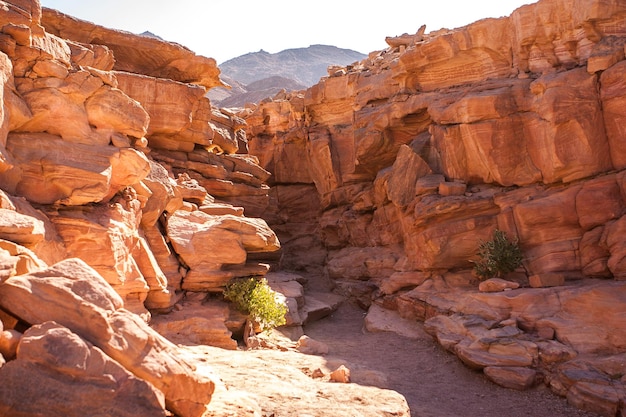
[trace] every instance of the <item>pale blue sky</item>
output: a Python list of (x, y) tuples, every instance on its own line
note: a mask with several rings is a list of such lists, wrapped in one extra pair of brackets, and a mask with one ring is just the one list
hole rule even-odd
[(287, 49), (319, 44), (332, 45), (366, 53), (387, 48), (385, 37), (417, 32), (421, 25), (427, 24), (426, 33), (443, 28), (456, 28), (484, 18), (506, 16), (522, 5), (536, 2), (532, 0), (379, 0), (372, 2), (348, 0), (314, 0), (304, 3), (291, 0), (111, 0), (106, 1), (86, 0), (41, 0), (42, 6), (53, 8), (75, 17), (108, 27), (139, 33), (148, 30), (167, 40), (180, 43), (198, 54), (214, 58), (219, 63), (234, 57), (263, 49), (272, 53)]

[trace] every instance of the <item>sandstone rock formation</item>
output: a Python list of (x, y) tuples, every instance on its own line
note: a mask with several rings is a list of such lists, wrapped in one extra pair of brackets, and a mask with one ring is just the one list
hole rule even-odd
[(41, 14), (41, 23), (48, 33), (70, 41), (69, 46), (72, 51), (72, 55), (81, 58), (80, 65), (84, 62), (98, 62), (105, 61), (99, 56), (107, 56), (107, 67), (102, 69), (109, 70), (113, 69), (138, 74), (144, 74), (155, 78), (168, 79), (185, 83), (193, 83), (209, 88), (222, 85), (219, 79), (219, 71), (214, 59), (198, 56), (184, 46), (160, 40), (149, 36), (134, 35), (130, 33), (106, 28), (65, 15), (55, 10), (44, 8)]
[[(387, 328), (380, 307), (395, 311), (403, 320), (426, 322), (426, 329), (441, 345), (497, 384), (520, 390), (542, 383), (575, 405), (610, 417), (626, 413), (624, 313), (626, 300), (623, 228), (626, 224), (625, 157), (623, 153), (625, 6), (617, 0), (544, 0), (520, 8), (507, 18), (484, 20), (462, 28), (387, 39), (389, 47), (346, 69), (330, 68), (329, 75), (304, 93), (281, 94), (237, 113), (212, 107), (205, 90), (221, 84), (215, 62), (172, 43), (99, 27), (41, 7), (37, 0), (4, 1), (0, 16), (0, 377), (0, 414), (28, 415), (43, 409), (57, 415), (79, 416), (102, 409), (120, 415), (162, 415), (197, 416), (259, 411), (252, 399), (230, 398), (210, 371), (194, 366), (199, 360), (155, 331), (181, 344), (214, 344), (234, 349), (233, 334), (243, 332), (245, 317), (224, 304), (219, 291), (232, 277), (265, 275), (289, 307), (287, 332), (295, 342), (303, 335), (303, 324), (332, 312), (345, 296), (370, 309), (369, 329)], [(478, 246), (498, 228), (519, 242), (524, 255), (524, 267), (479, 289), (472, 267)], [(382, 412), (406, 416), (406, 402), (387, 392)], [(75, 389), (77, 380), (84, 390), (73, 395), (74, 409), (47, 399)], [(338, 398), (355, 398), (353, 384), (335, 384), (328, 391)], [(48, 396), (24, 383), (26, 379), (44, 380)], [(267, 274), (272, 265), (292, 273)], [(339, 294), (312, 292), (333, 286)]]
[[(542, 0), (515, 10), (508, 18), (486, 19), (458, 29), (388, 38), (388, 49), (371, 53), (366, 60), (337, 72), (336, 68), (303, 94), (280, 95), (242, 110), (251, 152), (259, 157), (261, 165), (274, 174), (271, 193), (275, 205), (263, 215), (283, 243), (283, 252), (291, 256), (283, 264), (314, 272), (320, 258), (338, 290), (366, 307), (373, 303), (398, 311), (404, 318), (432, 321), (432, 333), (447, 348), (498, 384), (521, 389), (542, 382), (577, 406), (611, 416), (623, 412), (624, 388), (621, 370), (589, 372), (595, 361), (615, 363), (626, 348), (615, 332), (625, 311), (622, 228), (625, 213), (623, 144), (624, 44), (625, 5), (618, 1)], [(472, 268), (480, 242), (487, 241), (495, 229), (504, 230), (509, 238), (519, 241), (524, 257), (523, 267), (508, 276), (507, 292), (480, 292)], [(595, 357), (588, 361), (572, 359), (576, 354)]]
[[(96, 413), (113, 413), (120, 416), (165, 416), (163, 394), (149, 383), (136, 377), (114, 360), (107, 356), (99, 349), (61, 325), (50, 321), (32, 327), (25, 332), (17, 359), (10, 362), (0, 369), (4, 383), (0, 389), (0, 411), (5, 415), (38, 415), (45, 409), (47, 415), (88, 415)], [(23, 401), (37, 396), (43, 399), (39, 402)]]
[[(76, 343), (85, 344), (81, 339), (90, 342), (102, 350), (118, 368), (125, 368), (144, 381), (145, 388), (159, 390), (154, 396), (164, 395), (166, 407), (182, 416), (201, 416), (210, 400), (214, 387), (213, 381), (197, 376), (191, 366), (184, 361), (173, 344), (165, 339), (134, 314), (124, 309), (122, 299), (101, 276), (81, 260), (74, 258), (59, 263), (52, 267), (28, 274), (11, 277), (0, 286), (3, 310), (29, 324), (43, 324), (53, 321), (64, 327), (67, 332), (75, 333)], [(31, 407), (41, 407), (45, 405), (31, 397), (16, 399), (11, 391), (6, 391), (0, 402), (7, 412), (20, 410), (22, 401)], [(73, 366), (67, 362), (67, 368), (77, 367), (84, 370), (80, 377), (89, 380), (89, 375), (104, 371), (86, 364)], [(25, 376), (11, 367), (1, 367), (0, 373), (9, 373), (2, 379), (8, 382), (11, 377), (19, 380)], [(18, 360), (22, 359), (22, 346), (30, 340), (27, 333), (22, 339), (18, 348)], [(60, 343), (63, 350), (63, 337), (57, 335), (60, 341), (45, 343), (46, 348), (54, 352), (53, 344)], [(41, 359), (47, 359), (49, 368), (56, 364), (53, 358), (46, 358), (45, 353)], [(23, 366), (32, 366), (25, 353)], [(102, 359), (94, 359), (95, 365), (103, 366)], [(68, 377), (62, 369), (56, 369), (64, 378)], [(111, 406), (105, 401), (102, 407), (106, 408)], [(122, 382), (129, 377), (119, 376)], [(23, 393), (38, 394), (29, 390)], [(113, 375), (122, 371), (112, 371)]]
[[(331, 415), (344, 416), (362, 416), (383, 417), (388, 416), (409, 417), (410, 413), (405, 399), (395, 391), (377, 388), (367, 383), (366, 378), (353, 372), (354, 383), (344, 383), (330, 382), (330, 373), (334, 371), (335, 366), (328, 363), (326, 357), (317, 355), (304, 355), (291, 351), (284, 352), (275, 350), (227, 351), (207, 346), (185, 348), (191, 357), (199, 359), (210, 358), (223, 376), (224, 385), (216, 387), (215, 399), (208, 407), (207, 417), (254, 417), (260, 415), (278, 415), (292, 417), (300, 415), (323, 416)], [(274, 363), (288, 363), (292, 366), (267, 366), (267, 356), (278, 362)], [(241, 371), (246, 369), (246, 377), (242, 378)]]
[[(152, 315), (171, 311), (187, 292), (218, 292), (231, 277), (265, 274), (270, 266), (254, 258), (280, 249), (280, 242), (264, 220), (251, 217), (267, 209), (270, 188), (264, 184), (270, 175), (248, 151), (242, 119), (214, 108), (205, 96), (207, 89), (221, 84), (214, 59), (197, 56), (178, 44), (107, 29), (43, 8), (37, 0), (5, 2), (0, 10), (1, 110), (0, 121), (0, 290), (2, 373), (3, 389), (0, 398), (1, 415), (31, 415), (45, 409), (52, 415), (108, 414), (201, 416), (211, 400), (215, 378), (199, 375), (178, 348), (147, 325)], [(224, 328), (219, 338), (204, 338), (200, 342), (219, 344), (226, 338), (236, 347), (231, 337), (237, 326), (225, 327), (229, 317), (212, 314), (208, 318)], [(46, 386), (46, 392), (25, 382), (36, 379)], [(177, 308), (186, 317), (194, 317), (180, 303)], [(193, 236), (196, 230), (206, 230), (208, 234)]]

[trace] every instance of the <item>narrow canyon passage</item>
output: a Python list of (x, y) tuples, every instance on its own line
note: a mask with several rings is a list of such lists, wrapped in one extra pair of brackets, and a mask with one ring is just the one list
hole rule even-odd
[(483, 417), (487, 416), (508, 417), (591, 417), (597, 415), (579, 410), (568, 404), (565, 398), (558, 397), (543, 386), (527, 391), (516, 391), (500, 387), (487, 380), (482, 373), (475, 372), (466, 367), (453, 355), (445, 351), (428, 336), (422, 339), (410, 339), (390, 332), (372, 333), (363, 330), (364, 310), (345, 301), (335, 313), (328, 317), (306, 326), (305, 332), (308, 336), (329, 345), (327, 360), (330, 368), (344, 363), (351, 369), (353, 382), (362, 385), (375, 384), (382, 379), (387, 381), (387, 387), (404, 395), (410, 407), (412, 417)]

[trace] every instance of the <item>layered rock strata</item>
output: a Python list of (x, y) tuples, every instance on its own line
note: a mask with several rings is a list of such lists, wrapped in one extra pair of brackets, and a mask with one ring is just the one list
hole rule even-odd
[[(463, 28), (389, 38), (389, 47), (358, 64), (338, 69), (306, 92), (278, 95), (238, 114), (214, 108), (205, 96), (206, 89), (220, 84), (216, 63), (175, 44), (100, 27), (41, 7), (37, 0), (15, 0), (0, 7), (0, 321), (0, 414), (27, 415), (44, 409), (55, 415), (114, 414), (201, 416), (212, 399), (216, 378), (194, 367), (178, 348), (146, 324), (152, 313), (178, 309), (171, 321), (156, 319), (153, 327), (181, 343), (211, 343), (233, 348), (229, 334), (241, 330), (245, 319), (227, 309), (216, 294), (232, 277), (267, 274), (270, 262), (310, 275), (313, 288), (329, 276), (340, 291), (376, 313), (380, 305), (397, 311), (403, 318), (425, 321), (427, 330), (448, 350), (498, 384), (521, 390), (542, 382), (575, 405), (611, 417), (625, 412), (623, 317), (626, 303), (622, 241), (625, 207), (623, 137), (624, 57), (626, 9), (619, 1), (552, 0), (524, 6), (505, 18), (484, 20)], [(498, 228), (520, 242), (525, 265), (508, 278), (516, 283), (487, 282), (480, 291), (471, 269), (478, 245)], [(301, 275), (269, 275), (271, 285), (283, 293), (296, 339), (303, 323), (330, 311), (339, 298), (304, 294)], [(68, 399), (75, 407), (46, 401), (76, 389), (77, 381), (86, 390)], [(45, 391), (33, 389), (25, 380), (45, 381)], [(280, 248), (281, 258), (264, 255)]]
[[(159, 406), (158, 397), (164, 394), (165, 403), (170, 410), (182, 416), (202, 416), (215, 387), (214, 382), (195, 373), (193, 367), (183, 360), (176, 346), (159, 335), (136, 315), (124, 309), (122, 299), (96, 272), (82, 261), (77, 259), (69, 259), (49, 268), (26, 275), (11, 277), (0, 286), (0, 295), (3, 299), (2, 307), (11, 314), (30, 324), (42, 325), (43, 334), (60, 339), (57, 355), (64, 351), (72, 351), (69, 345), (92, 343), (102, 351), (99, 356), (109, 356), (106, 360), (118, 368), (126, 369), (142, 380), (153, 397), (152, 407)], [(90, 374), (114, 375), (122, 371), (103, 369), (104, 361), (102, 357), (76, 365), (76, 375), (89, 381)], [(41, 407), (41, 402), (19, 400), (11, 397), (12, 390), (7, 390), (0, 403), (9, 415), (12, 411), (23, 412), (22, 407)], [(27, 332), (18, 349), (18, 363), (28, 356), (31, 334)], [(5, 382), (35, 378), (36, 373), (9, 373)], [(51, 351), (38, 359), (48, 361), (47, 368), (55, 364), (54, 357), (47, 356), (55, 354), (54, 341), (44, 345)], [(60, 366), (72, 367), (73, 357), (63, 357)], [(75, 341), (69, 342), (60, 332), (74, 333)], [(2, 367), (0, 373), (4, 374), (13, 368)], [(103, 410), (110, 406), (106, 401), (102, 404)], [(62, 374), (68, 374), (61, 369), (56, 371)], [(118, 387), (113, 390), (119, 393), (122, 388)]]
[[(269, 204), (269, 187), (264, 183), (270, 175), (248, 151), (242, 119), (214, 108), (205, 96), (207, 89), (221, 84), (214, 59), (200, 57), (180, 45), (100, 27), (39, 6), (38, 0), (3, 2), (0, 11), (0, 247), (0, 380), (0, 415), (33, 415), (45, 411), (51, 415), (157, 415), (202, 416), (211, 400), (217, 377), (199, 372), (178, 347), (148, 326), (151, 315), (169, 311), (183, 298), (209, 298), (208, 293), (219, 293), (232, 277), (266, 274), (270, 266), (253, 257), (280, 249), (280, 242), (264, 220), (257, 217)], [(224, 326), (222, 333), (203, 339), (202, 343), (224, 344), (236, 329), (224, 327), (229, 316), (209, 308), (195, 315)], [(194, 314), (181, 303), (176, 308), (192, 321)]]
[[(314, 261), (299, 267), (306, 269), (325, 256), (325, 270), (341, 291), (367, 306), (373, 302), (397, 310), (410, 319), (439, 320), (450, 325), (431, 324), (432, 332), (449, 349), (499, 384), (524, 388), (543, 381), (578, 406), (612, 416), (623, 411), (625, 394), (622, 369), (590, 371), (596, 360), (615, 363), (616, 358), (571, 361), (575, 355), (623, 355), (626, 346), (616, 333), (626, 307), (621, 226), (626, 212), (623, 147), (624, 89), (626, 7), (619, 1), (542, 0), (515, 10), (509, 17), (482, 20), (466, 27), (388, 39), (389, 49), (375, 52), (358, 64), (337, 70), (303, 93), (277, 96), (239, 112), (246, 121), (250, 148), (275, 181), (271, 192), (278, 206), (264, 216), (285, 242), (285, 249), (306, 258), (308, 251), (297, 242), (309, 242)], [(489, 240), (496, 229), (504, 230), (509, 239), (518, 241), (524, 256), (523, 267), (508, 277), (523, 287), (508, 293), (478, 293), (477, 277), (471, 271), (481, 242)], [(585, 369), (577, 377), (567, 369)], [(595, 328), (593, 336), (580, 329)]]

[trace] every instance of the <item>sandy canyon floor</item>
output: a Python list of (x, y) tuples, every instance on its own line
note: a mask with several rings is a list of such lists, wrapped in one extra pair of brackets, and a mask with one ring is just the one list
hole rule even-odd
[(418, 339), (411, 339), (391, 333), (371, 333), (362, 330), (364, 313), (359, 307), (344, 303), (337, 312), (328, 318), (310, 325), (305, 331), (309, 336), (329, 345), (329, 356), (342, 358), (358, 367), (364, 367), (380, 372), (387, 377), (389, 388), (403, 394), (410, 407), (412, 417), (497, 417), (587, 417), (596, 415), (578, 410), (567, 403), (566, 399), (558, 397), (543, 386), (529, 391), (519, 391), (503, 388), (486, 379), (482, 373), (472, 371), (461, 363), (459, 359), (436, 344), (430, 336)]
[[(206, 416), (259, 417), (305, 417), (340, 416), (345, 417), (407, 416), (405, 398), (412, 417), (483, 417), (487, 416), (526, 417), (590, 417), (595, 415), (575, 408), (543, 386), (523, 392), (502, 388), (489, 381), (480, 373), (468, 369), (456, 357), (442, 349), (426, 334), (418, 338), (409, 338), (388, 332), (368, 332), (363, 329), (365, 311), (346, 302), (332, 315), (307, 326), (304, 334), (329, 346), (329, 353), (325, 355), (305, 355), (291, 348), (284, 350), (263, 349), (230, 351), (204, 346), (188, 347), (189, 354), (201, 364), (206, 364), (207, 372), (215, 371), (221, 381)], [(352, 384), (328, 383), (328, 377), (314, 377), (315, 370), (320, 370), (327, 374), (341, 365), (350, 368)]]

